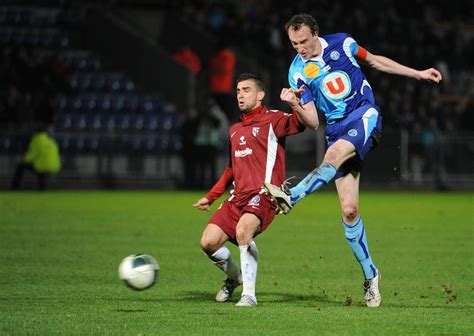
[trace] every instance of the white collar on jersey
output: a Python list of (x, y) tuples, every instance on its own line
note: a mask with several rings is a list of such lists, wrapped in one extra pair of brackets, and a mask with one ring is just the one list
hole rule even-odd
[(321, 44), (321, 48), (322, 48), (321, 52), (318, 56), (305, 60), (300, 56), (301, 60), (306, 63), (306, 62), (311, 61), (318, 61), (324, 63), (323, 57), (324, 51), (324, 50), (328, 45), (328, 43), (323, 38), (319, 37), (318, 38)]

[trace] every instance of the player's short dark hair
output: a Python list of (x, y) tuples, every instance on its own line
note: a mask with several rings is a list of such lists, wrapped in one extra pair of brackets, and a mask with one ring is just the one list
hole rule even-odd
[(237, 77), (236, 84), (237, 84), (240, 82), (247, 80), (253, 80), (255, 83), (258, 91), (265, 91), (265, 87), (263, 82), (260, 77), (254, 74), (250, 73), (242, 73)]
[(307, 14), (297, 14), (292, 16), (290, 20), (285, 24), (285, 28), (287, 32), (291, 27), (294, 31), (298, 31), (303, 26), (307, 26), (310, 30), (313, 35), (315, 34), (319, 34), (319, 26), (316, 20), (311, 15)]

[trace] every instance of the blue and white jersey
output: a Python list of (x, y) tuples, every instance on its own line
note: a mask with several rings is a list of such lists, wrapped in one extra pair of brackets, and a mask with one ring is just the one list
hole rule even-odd
[(367, 104), (375, 105), (375, 100), (371, 87), (361, 69), (354, 56), (359, 52), (359, 44), (345, 32), (319, 37), (322, 48), (321, 54), (305, 61), (298, 53), (290, 66), (288, 76), (290, 86), (295, 89), (299, 88), (303, 82), (309, 86), (313, 94), (317, 110), (324, 112), (328, 124), (332, 124), (337, 120), (345, 117), (360, 106)]

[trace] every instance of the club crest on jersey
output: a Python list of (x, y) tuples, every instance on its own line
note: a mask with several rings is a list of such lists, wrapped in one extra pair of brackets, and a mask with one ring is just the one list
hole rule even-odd
[(317, 64), (313, 63), (309, 63), (304, 67), (304, 71), (305, 75), (309, 78), (313, 78), (317, 77), (320, 71), (320, 70)]
[(340, 56), (340, 53), (337, 51), (335, 50), (330, 53), (330, 58), (335, 61), (339, 60)]
[(255, 196), (249, 201), (248, 205), (253, 206), (258, 206), (261, 198), (259, 197), (261, 196), (257, 195)]
[(348, 135), (352, 137), (353, 137), (357, 136), (358, 132), (356, 129), (351, 129), (348, 131)]
[(241, 145), (245, 145), (246, 143), (246, 141), (245, 136), (241, 136), (240, 139), (239, 145), (240, 144)]
[(252, 132), (253, 136), (255, 136), (255, 137), (259, 134), (260, 128), (261, 127), (253, 127)]
[(346, 72), (340, 71), (335, 71), (330, 73), (329, 73), (323, 78), (322, 83), (322, 90), (325, 96), (331, 99), (342, 99), (346, 97), (350, 93), (351, 89), (351, 82), (349, 77)]

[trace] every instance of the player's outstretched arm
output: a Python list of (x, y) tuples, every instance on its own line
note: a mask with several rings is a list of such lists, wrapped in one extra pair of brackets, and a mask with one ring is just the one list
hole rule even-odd
[(233, 168), (229, 165), (224, 171), (222, 175), (218, 181), (207, 194), (196, 202), (196, 203), (192, 206), (200, 210), (209, 211), (211, 204), (221, 196), (231, 184), (233, 180)]
[(442, 75), (438, 70), (434, 68), (430, 68), (425, 70), (417, 70), (401, 64), (387, 57), (379, 55), (372, 54), (368, 51), (365, 60), (370, 66), (380, 71), (392, 74), (395, 74), (417, 79), (418, 80), (425, 80), (431, 82), (439, 83), (442, 79)]
[(310, 99), (309, 102), (303, 105), (300, 105), (300, 100), (297, 95), (305, 92), (303, 91), (310, 89), (303, 85), (302, 87), (297, 90), (290, 88), (283, 88), (280, 95), (280, 99), (288, 104), (296, 113), (298, 120), (305, 125), (310, 128), (317, 130), (319, 126), (319, 120), (317, 110), (313, 100), (314, 99)]
[(205, 197), (204, 197), (200, 199), (192, 206), (199, 210), (206, 211), (210, 211), (210, 206), (211, 202)]

